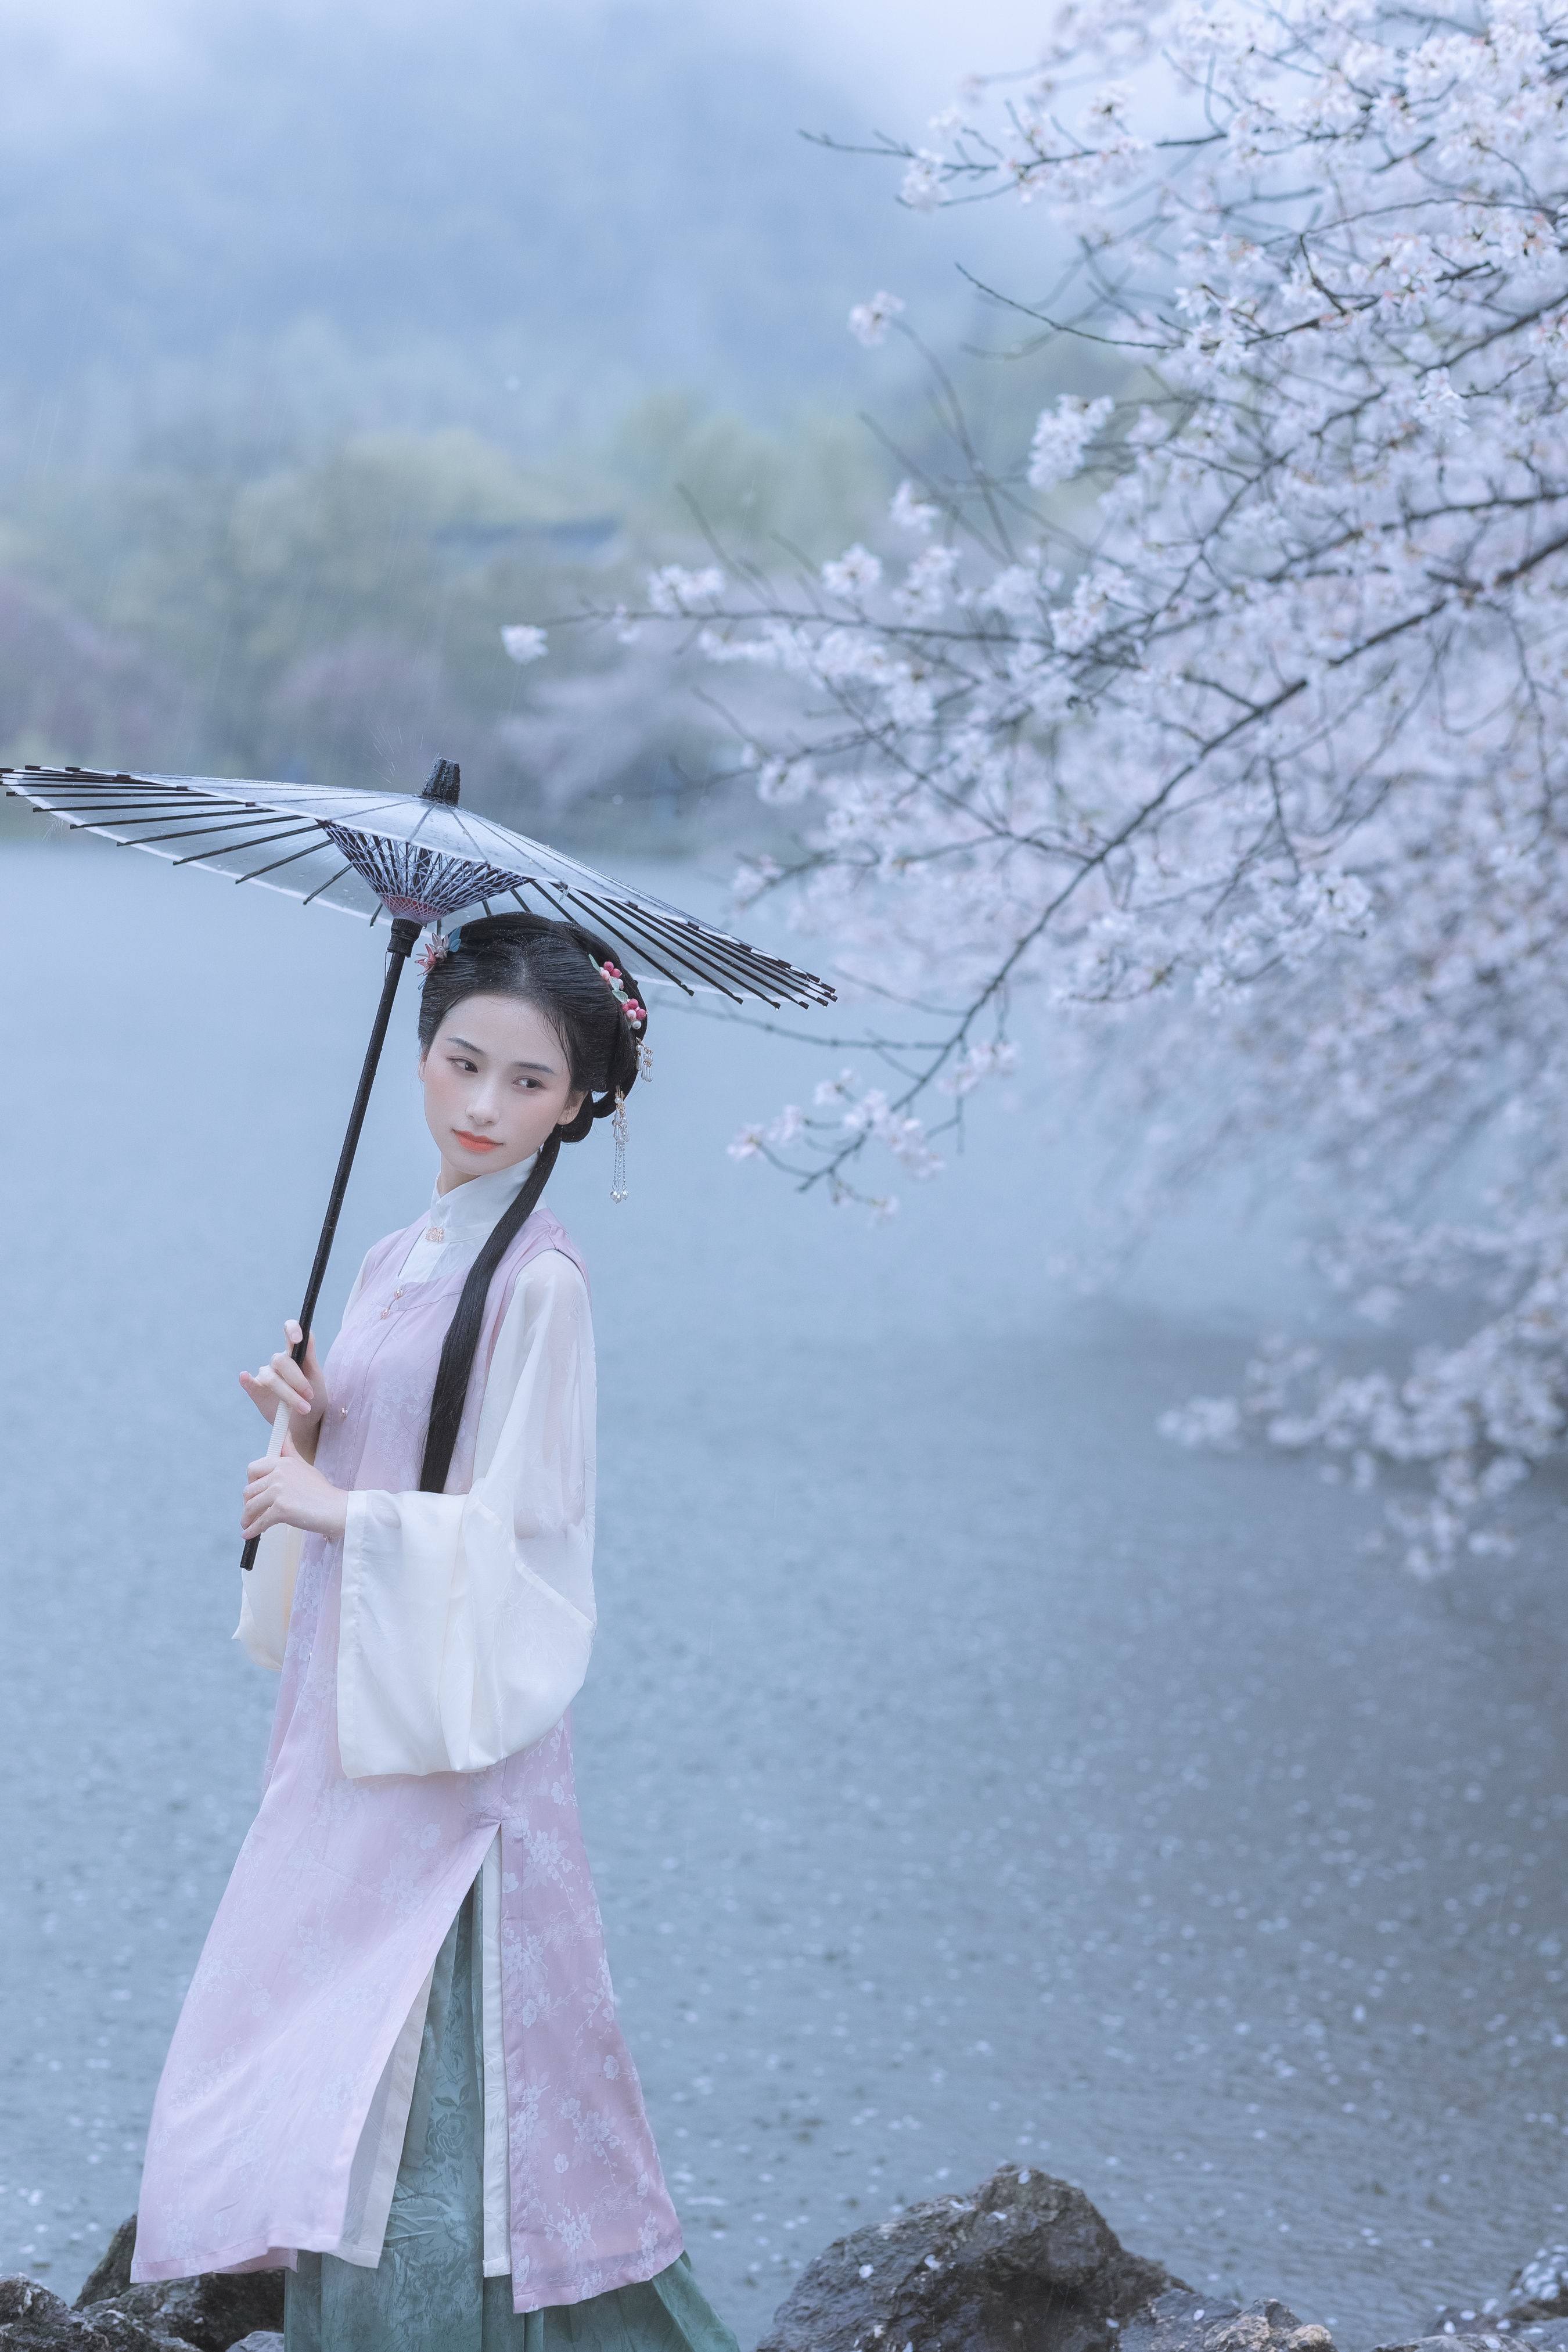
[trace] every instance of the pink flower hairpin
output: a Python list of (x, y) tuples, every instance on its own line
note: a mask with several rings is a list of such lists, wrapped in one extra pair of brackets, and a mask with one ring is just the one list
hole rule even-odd
[(437, 931), (429, 938), (417, 960), (422, 969), (428, 977), (450, 953), (449, 940)]
[(611, 962), (606, 961), (598, 969), (628, 1019), (636, 1028), (647, 1024), (647, 1011), (638, 1001), (628, 995), (625, 983), (625, 974)]

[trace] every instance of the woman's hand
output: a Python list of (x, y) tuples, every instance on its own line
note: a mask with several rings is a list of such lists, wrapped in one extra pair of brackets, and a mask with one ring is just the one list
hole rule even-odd
[(280, 1523), (341, 1541), (345, 1531), (347, 1496), (297, 1452), (290, 1438), (286, 1438), (280, 1455), (258, 1459), (249, 1465), (242, 1508), (242, 1533), (248, 1539)]
[[(289, 1433), (306, 1462), (312, 1458), (328, 1394), (311, 1335), (302, 1365), (297, 1365), (288, 1349), (276, 1354), (254, 1374), (241, 1372), (240, 1383), (270, 1426), (280, 1402), (287, 1401), (291, 1408)], [(299, 1341), (301, 1328), (298, 1321), (289, 1320), (283, 1328), (291, 1347)]]

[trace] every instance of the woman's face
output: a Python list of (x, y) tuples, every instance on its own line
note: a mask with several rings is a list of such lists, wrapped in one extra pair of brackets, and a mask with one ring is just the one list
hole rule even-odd
[(558, 1123), (570, 1122), (583, 1104), (583, 1092), (571, 1087), (567, 1057), (553, 1027), (541, 1011), (509, 995), (476, 994), (463, 999), (446, 1016), (419, 1064), (426, 1121), (443, 1160), (440, 1190), (525, 1160), (541, 1147)]

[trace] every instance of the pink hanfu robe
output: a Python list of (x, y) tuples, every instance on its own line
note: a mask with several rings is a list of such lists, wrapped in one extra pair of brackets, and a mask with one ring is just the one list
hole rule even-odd
[[(656, 2276), (679, 2256), (682, 2242), (614, 2006), (596, 1901), (581, 1839), (565, 1717), (531, 1745), (483, 1769), (348, 1778), (342, 1764), (338, 1699), (342, 1545), (307, 1538), (300, 1559), (261, 1808), (238, 1857), (186, 1996), (154, 2104), (139, 2210), (134, 2276), (144, 2281), (225, 2269), (291, 2266), (300, 2249), (375, 2260), (353, 2245), (363, 2231), (367, 2166), (406, 2028), (453, 1919), (500, 1833), (500, 1945), (511, 2286), (518, 2313), (573, 2303)], [(397, 1279), (416, 1226), (373, 1249), (324, 1370), (331, 1402), (316, 1459), (334, 1485), (407, 1501), (417, 1485), (436, 1367), (466, 1269), (409, 1286)], [(521, 1269), (546, 1250), (581, 1264), (552, 1216), (533, 1213), (493, 1276), (447, 1494), (468, 1494), (482, 1399), (499, 1330)]]

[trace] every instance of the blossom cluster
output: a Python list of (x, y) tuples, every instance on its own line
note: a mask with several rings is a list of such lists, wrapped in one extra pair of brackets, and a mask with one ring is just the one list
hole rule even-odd
[[(655, 613), (700, 621), (709, 660), (768, 667), (797, 688), (795, 736), (753, 752), (763, 799), (800, 810), (799, 854), (754, 862), (748, 886), (834, 943), (841, 981), (878, 1004), (914, 1007), (933, 1035), (885, 1055), (899, 1082), (868, 1089), (847, 1072), (815, 1108), (747, 1130), (736, 1145), (848, 1191), (868, 1150), (932, 1173), (929, 1103), (958, 1118), (970, 1087), (998, 1068), (1017, 991), (1033, 985), (1068, 1019), (1115, 1024), (1123, 1054), (1147, 1074), (1207, 1072), (1223, 1133), (1285, 1134), (1297, 1156), (1342, 1171), (1365, 1212), (1342, 1255), (1384, 1307), (1440, 1280), (1476, 1301), (1469, 1335), (1375, 1379), (1261, 1358), (1245, 1398), (1194, 1406), (1176, 1433), (1224, 1444), (1250, 1425), (1360, 1465), (1428, 1465), (1427, 1500), (1401, 1499), (1413, 1566), (1442, 1564), (1460, 1543), (1495, 1544), (1494, 1506), (1568, 1427), (1568, 7), (1560, 0), (1470, 0), (1458, 12), (1388, 11), (1366, 0), (1072, 0), (1032, 75), (978, 84), (902, 162), (907, 205), (1012, 194), (1075, 243), (1076, 265), (1037, 329), (1078, 387), (1055, 396), (1009, 467), (987, 475), (967, 442), (952, 465), (900, 487), (881, 549), (853, 544), (805, 584), (661, 572), (649, 592)], [(1475, 1192), (1476, 1214), (1433, 1235), (1417, 1204), (1436, 1177)], [(900, 303), (879, 292), (850, 321), (868, 346), (899, 328)]]

